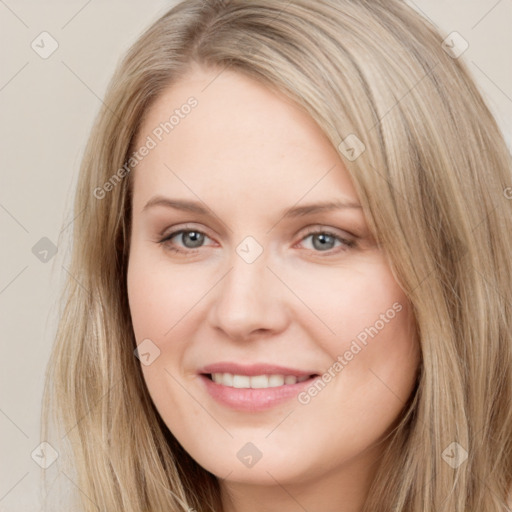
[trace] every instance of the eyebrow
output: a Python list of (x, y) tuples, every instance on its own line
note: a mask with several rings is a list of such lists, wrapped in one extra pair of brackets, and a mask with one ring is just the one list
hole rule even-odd
[[(349, 209), (362, 209), (361, 205), (353, 201), (342, 199), (336, 199), (330, 201), (303, 205), (301, 206), (293, 206), (281, 212), (281, 218), (293, 218), (326, 211)], [(158, 206), (166, 207), (204, 215), (209, 215), (212, 211), (198, 202), (180, 199), (176, 199), (160, 196), (153, 196), (146, 204), (141, 211), (144, 212), (153, 207)]]

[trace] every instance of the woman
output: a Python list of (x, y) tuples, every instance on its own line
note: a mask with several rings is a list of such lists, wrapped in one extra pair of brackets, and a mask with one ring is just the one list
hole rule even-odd
[(52, 411), (70, 448), (80, 510), (184, 510), (237, 512), (253, 510), (412, 511), (505, 511), (512, 483), (512, 262), (512, 207), (507, 192), (512, 182), (510, 157), (498, 128), (457, 54), (430, 25), (400, 1), (299, 0), (210, 2), (186, 0), (169, 11), (134, 44), (113, 78), (84, 157), (75, 204), (76, 215), (71, 276), (48, 377), (44, 417), (49, 425)]

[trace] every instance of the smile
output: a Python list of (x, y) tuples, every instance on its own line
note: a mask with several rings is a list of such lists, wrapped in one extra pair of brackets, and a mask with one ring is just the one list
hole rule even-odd
[(285, 385), (293, 385), (307, 380), (312, 376), (279, 375), (281, 374), (265, 375), (266, 374), (252, 376), (227, 373), (214, 373), (209, 375), (209, 378), (216, 383), (225, 386), (240, 389), (248, 388), (255, 389), (261, 389), (279, 387)]
[(233, 410), (253, 413), (266, 411), (295, 398), (319, 376), (315, 371), (262, 363), (249, 365), (243, 365), (232, 362), (218, 362), (202, 368), (198, 371), (199, 382), (204, 393), (212, 399), (218, 405)]

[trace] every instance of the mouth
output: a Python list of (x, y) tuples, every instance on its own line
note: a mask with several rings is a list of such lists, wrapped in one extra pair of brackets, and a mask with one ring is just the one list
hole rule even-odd
[(318, 376), (317, 374), (305, 375), (300, 375), (270, 374), (252, 375), (235, 374), (224, 372), (218, 372), (214, 373), (200, 374), (215, 383), (224, 386), (239, 389), (265, 389), (292, 385), (303, 382)]
[[(320, 375), (316, 373), (296, 372), (300, 374), (294, 374), (289, 372), (281, 373), (257, 373), (253, 371), (242, 373), (235, 373), (217, 371), (200, 373), (198, 377), (205, 393), (217, 403), (225, 408), (237, 411), (254, 413), (261, 412), (274, 408), (297, 397), (298, 394), (312, 384)], [(252, 375), (245, 374), (252, 373)]]

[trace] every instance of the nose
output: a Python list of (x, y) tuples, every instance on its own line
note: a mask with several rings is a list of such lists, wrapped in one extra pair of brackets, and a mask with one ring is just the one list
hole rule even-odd
[(211, 305), (209, 313), (209, 322), (215, 329), (223, 331), (225, 335), (234, 340), (245, 340), (256, 334), (263, 335), (275, 334), (284, 330), (289, 322), (289, 309), (287, 308), (285, 287), (267, 266), (266, 258), (262, 256), (252, 263), (248, 263), (235, 253), (230, 261), (231, 265), (229, 271), (221, 280), (215, 288), (215, 292), (211, 298)]

